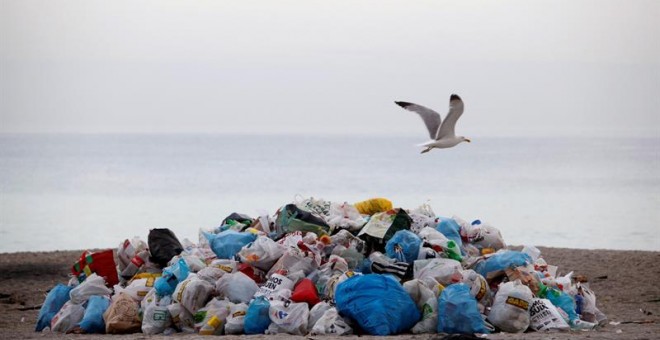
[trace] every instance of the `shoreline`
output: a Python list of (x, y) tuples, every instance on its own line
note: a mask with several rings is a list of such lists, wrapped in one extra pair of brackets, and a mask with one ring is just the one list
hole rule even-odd
[[(558, 266), (558, 273), (564, 275), (571, 271), (576, 275), (584, 275), (588, 278), (590, 287), (596, 294), (597, 306), (608, 318), (606, 325), (594, 331), (580, 331), (549, 333), (524, 333), (520, 334), (498, 333), (487, 335), (487, 339), (518, 339), (577, 338), (628, 339), (653, 338), (660, 334), (660, 281), (660, 252), (635, 250), (599, 250), (539, 247), (543, 258), (550, 264)], [(42, 303), (46, 292), (56, 284), (68, 282), (71, 264), (79, 257), (83, 250), (57, 250), (59, 251), (0, 253), (0, 260), (0, 334), (4, 338), (71, 338), (71, 334), (39, 333), (33, 331), (39, 309), (29, 309)], [(72, 335), (77, 338), (99, 338), (126, 339), (133, 338), (137, 335)], [(415, 338), (437, 338), (438, 334), (414, 335)], [(167, 337), (196, 338), (200, 336), (179, 334)], [(391, 338), (412, 338), (413, 335), (398, 335)], [(314, 338), (337, 339), (332, 336), (318, 336)], [(292, 336), (279, 335), (274, 338), (292, 338)], [(273, 338), (265, 335), (250, 338)], [(149, 338), (167, 338), (161, 335)]]

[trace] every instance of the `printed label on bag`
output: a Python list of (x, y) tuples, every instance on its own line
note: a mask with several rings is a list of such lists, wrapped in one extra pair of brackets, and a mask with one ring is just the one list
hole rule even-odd
[(519, 308), (523, 309), (528, 310), (529, 307), (529, 303), (519, 298), (509, 296), (506, 301), (506, 304), (512, 305)]

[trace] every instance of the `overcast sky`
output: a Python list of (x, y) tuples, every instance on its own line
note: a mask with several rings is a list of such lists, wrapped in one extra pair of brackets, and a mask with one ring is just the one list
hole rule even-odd
[(0, 1), (0, 133), (35, 132), (147, 132), (151, 133), (196, 132), (400, 134), (426, 136), (420, 119), (393, 104), (395, 100), (412, 101), (446, 113), (450, 93), (462, 95), (466, 109), (456, 133), (470, 137), (476, 135), (627, 135), (660, 136), (660, 1), (362, 1)]

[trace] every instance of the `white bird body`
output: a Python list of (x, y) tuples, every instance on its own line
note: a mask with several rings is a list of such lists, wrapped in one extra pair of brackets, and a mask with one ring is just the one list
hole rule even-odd
[(464, 141), (470, 143), (470, 139), (460, 136), (455, 136), (455, 126), (457, 121), (464, 111), (464, 103), (458, 95), (452, 94), (450, 97), (449, 111), (443, 123), (439, 114), (436, 112), (423, 106), (407, 102), (396, 101), (395, 103), (405, 109), (417, 113), (421, 117), (427, 128), (430, 136), (433, 139), (417, 146), (427, 147), (421, 153), (427, 152), (434, 148), (450, 148)]

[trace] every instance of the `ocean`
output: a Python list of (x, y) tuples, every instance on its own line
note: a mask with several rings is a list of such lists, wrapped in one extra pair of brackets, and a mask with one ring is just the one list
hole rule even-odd
[(415, 208), (427, 202), (438, 216), (457, 216), (469, 221), (479, 219), (500, 229), (506, 242), (513, 245), (529, 244), (554, 247), (660, 250), (660, 138), (474, 138), (453, 148), (420, 154), (420, 138), (397, 136), (214, 135), (210, 134), (113, 135), (12, 134), (0, 137), (0, 252), (35, 251), (116, 247), (125, 239), (140, 236), (145, 241), (150, 228), (165, 227), (172, 229), (180, 239), (187, 238), (197, 243), (199, 229), (215, 228), (229, 213), (238, 212), (254, 216), (264, 212), (273, 213), (280, 207), (301, 197), (312, 197), (335, 201), (355, 202), (375, 197), (387, 197), (398, 207)]

